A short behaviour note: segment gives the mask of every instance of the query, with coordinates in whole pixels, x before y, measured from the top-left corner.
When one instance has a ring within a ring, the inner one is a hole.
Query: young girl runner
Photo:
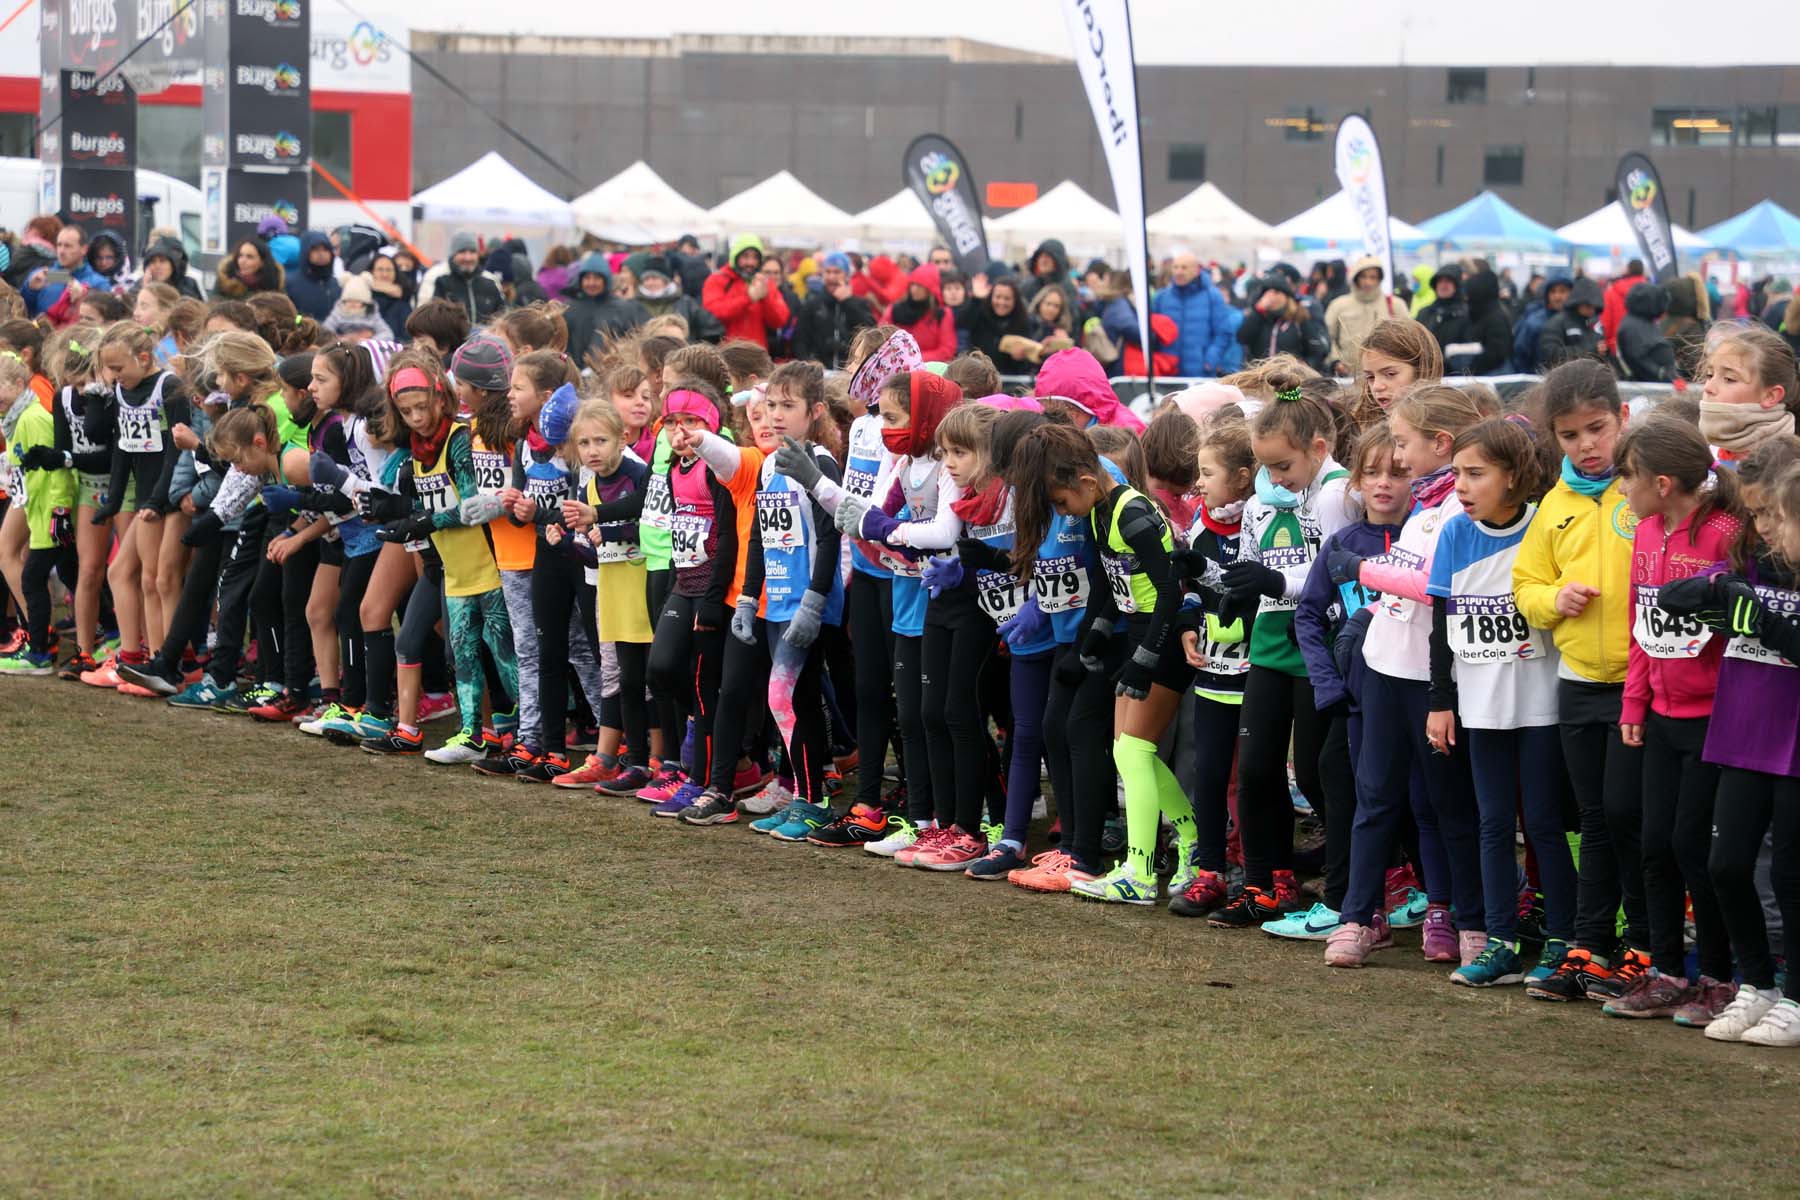
[[[251,599],[257,629],[259,686],[251,690],[248,714],[260,721],[289,721],[306,710],[304,702],[313,665],[306,607],[319,564],[321,543],[330,523],[298,511],[299,493],[293,486],[264,482],[261,498],[271,517],[271,534]],[[310,393],[312,352],[308,351],[283,358],[278,364],[285,407],[300,428],[309,452],[313,445],[313,428],[319,415]]]
[[[1411,319],[1399,318],[1379,321],[1363,342],[1358,357],[1359,392],[1351,411],[1352,421],[1361,428],[1383,418],[1388,409],[1414,384],[1439,380],[1444,374],[1443,358],[1437,338],[1423,325]]]
[[[1767,440],[1796,433],[1796,414],[1800,414],[1800,395],[1766,383],[1766,372],[1781,358],[1765,335],[1769,331],[1753,324],[1726,336],[1709,352],[1700,408],[1699,429],[1710,443],[1719,448],[1722,461],[1730,462],[1744,457]],[[1779,375],[1779,364],[1772,369]]]
[[[1732,974],[1731,943],[1706,866],[1720,769],[1702,760],[1724,642],[1697,618],[1669,614],[1656,603],[1660,587],[1673,581],[1722,569],[1742,532],[1733,473],[1713,471],[1711,451],[1697,427],[1674,417],[1652,417],[1620,439],[1614,456],[1627,499],[1637,519],[1632,558],[1632,634],[1620,730],[1624,743],[1643,747],[1643,868],[1652,969],[1603,1009],[1609,1016],[1670,1017],[1702,989],[1715,988]],[[1684,924],[1691,897],[1698,976],[1691,981],[1685,963]]]
[[[1545,419],[1563,456],[1559,480],[1542,501],[1520,547],[1514,569],[1515,601],[1529,627],[1551,631],[1559,654],[1558,714],[1564,759],[1581,818],[1575,944],[1551,976],[1526,983],[1527,996],[1554,1001],[1615,998],[1651,965],[1648,957],[1632,947],[1619,958],[1615,917],[1623,901],[1629,947],[1648,945],[1640,853],[1642,750],[1623,743],[1618,731],[1630,636],[1631,547],[1636,522],[1614,469],[1614,453],[1623,425],[1623,407],[1612,371],[1595,361],[1571,361],[1553,369],[1542,384]]]
[[[96,358],[101,331],[95,326],[76,325],[57,334],[45,356],[59,384],[52,414],[56,429],[55,447],[77,473],[76,542],[79,570],[73,605],[78,653],[67,662],[60,674],[63,679],[78,679],[85,674],[103,675],[107,671],[96,658],[100,612],[107,568],[115,530],[96,525],[92,519],[104,503],[109,482],[112,453],[110,433],[97,421],[98,440],[89,437],[87,408],[105,406],[110,390],[99,379]]]
[[[1390,552],[1369,561],[1348,550],[1335,550],[1326,563],[1334,583],[1357,583],[1377,594],[1362,649],[1364,735],[1356,766],[1357,813],[1352,832],[1350,869],[1339,926],[1326,941],[1325,961],[1332,966],[1360,967],[1370,951],[1392,945],[1383,905],[1386,872],[1410,793],[1415,768],[1422,772],[1430,815],[1419,813],[1422,831],[1434,824],[1445,849],[1447,870],[1427,869],[1424,883],[1432,903],[1424,919],[1423,951],[1427,960],[1472,963],[1485,944],[1478,817],[1465,746],[1456,745],[1443,731],[1428,727],[1431,607],[1427,589],[1435,550],[1445,523],[1462,510],[1450,465],[1455,437],[1481,421],[1480,411],[1464,393],[1442,385],[1414,386],[1388,411],[1397,460],[1412,474],[1413,510]],[[1452,936],[1451,896],[1460,932]],[[1507,903],[1516,903],[1516,887],[1507,887]]]
[[[55,667],[51,636],[51,603],[47,580],[54,569],[72,593],[77,575],[73,522],[76,493],[75,473],[55,446],[55,421],[31,388],[31,369],[18,354],[0,351],[0,437],[5,441],[10,513],[16,511],[28,530],[28,543],[19,593],[29,640],[16,654],[0,659],[0,674],[50,675]]]
[[[1294,812],[1285,771],[1290,740],[1300,789],[1324,802],[1316,773],[1327,724],[1316,708],[1300,650],[1290,635],[1298,599],[1321,542],[1357,516],[1357,508],[1347,495],[1349,473],[1330,456],[1337,429],[1330,410],[1296,390],[1285,390],[1259,412],[1252,428],[1252,443],[1259,463],[1254,495],[1246,502],[1239,556],[1222,575],[1234,610],[1256,604],[1238,747],[1239,828],[1245,862],[1245,887],[1234,901],[1209,915],[1209,924],[1241,929],[1276,918],[1299,906],[1290,868]]]
[[[1432,564],[1431,702],[1426,734],[1436,745],[1465,739],[1479,808],[1481,869],[1488,941],[1479,955],[1450,974],[1451,982],[1474,987],[1505,985],[1548,976],[1560,961],[1574,930],[1575,873],[1563,827],[1567,783],[1556,726],[1556,653],[1547,632],[1528,625],[1513,600],[1513,566],[1536,508],[1528,499],[1541,487],[1537,447],[1520,420],[1487,420],[1459,434],[1452,448],[1457,495],[1465,511],[1449,518],[1441,534]],[[1544,944],[1538,965],[1528,977],[1519,957],[1516,843],[1520,815],[1535,857],[1544,903]]]

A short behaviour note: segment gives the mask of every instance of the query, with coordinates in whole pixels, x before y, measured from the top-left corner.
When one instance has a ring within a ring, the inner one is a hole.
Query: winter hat
[[[906,330],[899,330],[861,364],[849,383],[848,390],[851,396],[872,411],[878,403],[881,384],[892,375],[907,372],[922,365],[922,355],[914,337]]]
[[[373,301],[373,293],[366,274],[346,274],[342,280],[340,297],[342,300],[357,301],[369,306]]]
[[[576,390],[572,385],[565,383],[556,389],[541,409],[538,419],[539,429],[546,441],[554,445],[562,444],[567,438],[580,404]]]
[[[452,234],[449,244],[449,255],[453,256],[464,251],[474,251],[479,252],[479,244],[475,234],[466,230],[458,230]]]
[[[500,248],[491,252],[484,261],[483,269],[505,283],[514,283],[513,273],[512,254],[508,249]]]
[[[821,261],[821,267],[842,269],[846,274],[852,273],[852,266],[848,255],[840,251],[833,251],[824,255]]]
[[[656,253],[648,253],[632,257],[642,259],[633,268],[640,281],[650,275],[657,275],[666,279],[671,277],[671,272],[666,256]]]
[[[451,373],[458,380],[485,392],[503,392],[508,389],[513,367],[513,355],[504,341],[487,334],[476,334],[456,350],[451,363]]]
[[[271,213],[262,217],[257,226],[257,236],[265,240],[288,234],[289,228],[285,220],[279,215]]]
[[[1285,274],[1277,270],[1271,272],[1264,276],[1261,282],[1261,288],[1262,292],[1273,291],[1278,291],[1293,299],[1295,294],[1294,286]]]

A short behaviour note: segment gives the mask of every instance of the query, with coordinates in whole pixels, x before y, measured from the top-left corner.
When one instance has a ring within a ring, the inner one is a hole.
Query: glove
[[[773,464],[776,472],[792,479],[810,494],[822,479],[822,472],[814,457],[803,444],[789,436],[784,436],[782,447],[775,453]]]
[[[459,519],[464,526],[477,526],[489,523],[504,514],[504,506],[498,495],[478,495],[462,501],[459,507]]]
[[[1053,671],[1053,679],[1062,686],[1072,688],[1080,686],[1090,674],[1077,654],[1058,655]]]
[[[20,451],[19,459],[21,467],[26,471],[57,470],[72,466],[72,456],[65,452],[58,451],[47,445],[35,445]]]
[[[377,531],[377,538],[383,542],[398,543],[420,540],[429,536],[432,531],[432,520],[427,514],[418,514],[398,521],[383,524]]]
[[[261,491],[262,499],[272,516],[281,516],[293,511],[300,505],[300,489],[283,485],[265,485]]]
[[[1726,624],[1726,607],[1721,598],[1719,584],[1734,577],[1724,576],[1716,577],[1692,576],[1664,583],[1658,590],[1656,604],[1666,612],[1679,616],[1693,616],[1710,626],[1724,629]]]
[[[1041,611],[1035,595],[1028,597],[1014,616],[998,625],[997,631],[1014,650],[1038,640],[1050,624],[1050,618]]]
[[[1364,608],[1351,615],[1340,632],[1333,646],[1333,659],[1341,678],[1348,680],[1354,660],[1361,654],[1362,644],[1373,616],[1373,608]]]
[[[403,495],[377,487],[361,493],[357,499],[359,511],[364,519],[381,524],[401,520],[409,516],[411,511],[411,501]]]
[[[344,516],[348,516],[355,511],[355,503],[350,496],[331,488],[306,487],[299,489],[299,506],[306,511]]]
[[[756,645],[756,640],[754,624],[757,604],[755,599],[745,596],[740,598],[734,608],[729,627],[731,634],[745,645]]]
[[[945,590],[953,590],[962,584],[964,573],[963,565],[959,559],[934,557],[925,562],[922,573],[922,579],[928,590],[931,598],[938,598]]]
[[[219,539],[223,534],[224,521],[214,512],[207,510],[197,515],[186,532],[181,537],[181,542],[188,547],[198,547],[211,544]]]
[[[826,600],[825,596],[808,588],[803,594],[798,610],[791,619],[782,641],[798,649],[806,649],[814,642],[820,631],[822,615]]]
[[[846,493],[840,499],[834,515],[834,524],[840,532],[854,536],[862,536],[862,521],[864,516],[874,505],[867,499]]]
[[[1100,671],[1102,664],[1101,657],[1104,653],[1112,631],[1112,622],[1105,618],[1095,618],[1081,643],[1078,652],[1081,664],[1091,673]]]
[[[1115,683],[1115,696],[1141,701],[1146,699],[1153,682],[1153,673],[1158,663],[1158,656],[1146,646],[1139,645],[1117,675]]]
[[[726,628],[729,620],[722,602],[702,597],[697,601],[695,611],[695,627],[713,630],[721,630]]]
[[[1284,595],[1286,582],[1281,573],[1256,562],[1240,560],[1225,568],[1223,578],[1226,589],[1235,596],[1242,597],[1264,595],[1278,599]]]
[[[1334,549],[1327,554],[1327,570],[1333,584],[1343,584],[1357,580],[1364,557],[1342,549]]]
[[[1192,579],[1202,587],[1215,592],[1225,592],[1223,569],[1217,561],[1200,549],[1189,547],[1178,547],[1170,556],[1178,579]]]
[[[1729,631],[1735,635],[1760,639],[1765,622],[1765,610],[1753,587],[1747,581],[1734,577],[1720,579],[1718,586],[1722,598]]]
[[[52,513],[50,529],[52,540],[58,547],[66,547],[75,545],[75,533],[72,512],[66,508],[55,508]]]
[[[104,526],[119,514],[121,507],[120,502],[114,501],[106,504],[95,510],[90,520],[90,524],[94,526]]]
[[[997,572],[1010,573],[1011,569],[1010,557],[1006,552],[977,539],[964,537],[959,539],[956,544],[957,555],[966,566]]]
[[[309,459],[310,476],[315,486],[320,485],[344,491],[350,472],[323,450],[313,452]]]

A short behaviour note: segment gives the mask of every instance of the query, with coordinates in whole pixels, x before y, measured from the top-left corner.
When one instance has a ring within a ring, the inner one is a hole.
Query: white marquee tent
[[[1026,254],[1045,238],[1056,238],[1063,242],[1072,260],[1094,254],[1116,257],[1123,254],[1123,234],[1120,216],[1071,181],[1064,180],[1029,204],[989,223],[991,240],[1001,243],[1009,253]]]
[[[630,245],[646,245],[673,241],[687,233],[703,238],[719,231],[707,211],[678,192],[641,159],[570,203],[579,227],[605,240]]]
[[[1637,255],[1635,234],[1618,204],[1610,203],[1586,216],[1557,229],[1556,234],[1579,250],[1607,253],[1614,258],[1627,258]],[[1671,235],[1678,252],[1701,254],[1712,248],[1712,243],[1671,222]]]
[[[1301,248],[1327,248],[1345,250],[1361,248],[1363,236],[1361,220],[1346,192],[1339,192],[1276,226],[1275,231],[1279,239],[1292,241]],[[1390,237],[1395,246],[1427,241],[1428,237],[1422,230],[1390,215]]]
[[[910,188],[903,188],[887,199],[856,214],[853,219],[861,226],[861,236],[872,241],[935,241],[938,235],[935,224],[929,212]]]
[[[817,195],[788,171],[783,170],[714,207],[709,214],[723,234],[754,233],[776,244],[800,248],[814,248],[859,235],[860,226],[855,218]]]
[[[535,259],[549,244],[570,234],[578,227],[570,204],[537,184],[496,152],[490,151],[462,170],[414,195],[411,202],[419,220],[414,240],[428,255],[443,255],[454,230],[465,229],[479,234],[519,236],[526,241]]]
[[[1150,215],[1146,220],[1147,233],[1153,245],[1159,247],[1241,246],[1276,243],[1281,239],[1274,228],[1239,206],[1210,180],[1168,206]]]

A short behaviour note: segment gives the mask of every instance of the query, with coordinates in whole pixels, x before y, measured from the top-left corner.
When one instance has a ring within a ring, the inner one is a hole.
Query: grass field
[[[1729,1195],[1789,1188],[1800,1158],[1800,1054],[1710,1043],[1695,1032],[1450,986],[1418,957],[1415,936],[1362,972],[1326,971],[1317,950],[1170,918],[892,867],[860,853],[775,844],[737,827],[694,829],[649,819],[643,806],[339,750],[287,730],[172,710],[46,679],[0,685],[0,730],[9,753],[0,799],[0,1196],[964,1195]]]

